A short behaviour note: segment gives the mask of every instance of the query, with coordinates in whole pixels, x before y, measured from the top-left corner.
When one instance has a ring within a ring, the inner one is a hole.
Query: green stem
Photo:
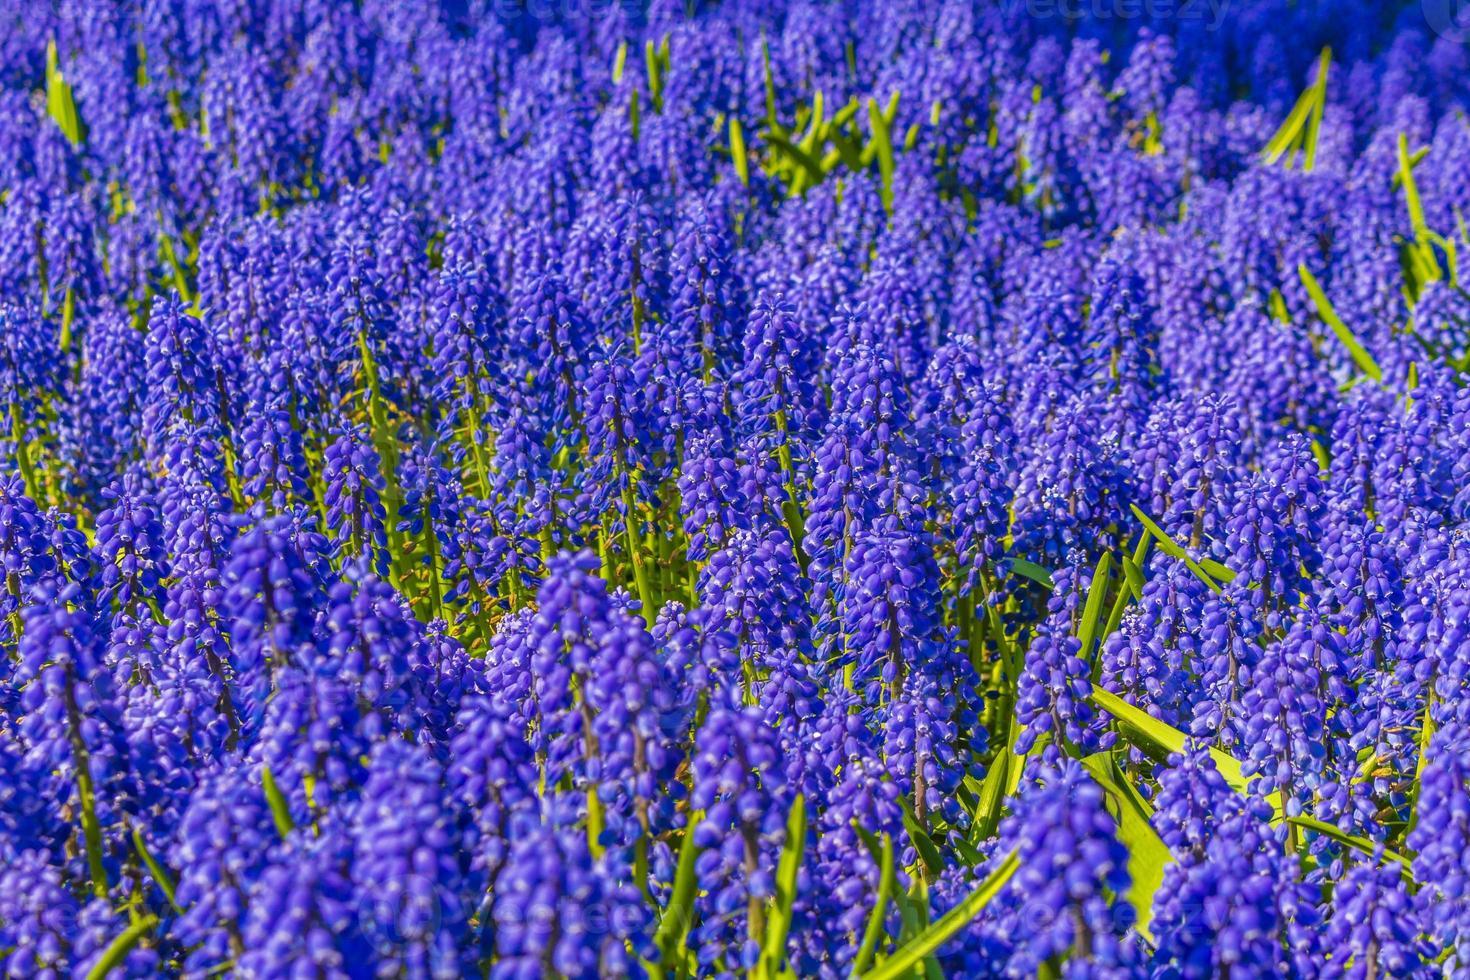
[[[625,532],[630,552],[636,586],[641,604],[643,617],[650,630],[656,621],[657,609],[649,582],[636,521],[635,508],[631,484],[623,489],[624,517]]]
[[[134,949],[143,938],[152,932],[158,921],[156,916],[149,915],[140,919],[113,940],[104,951],[101,957],[87,974],[87,980],[102,980],[123,963],[128,954]]]
[[[81,711],[76,699],[75,688],[77,681],[74,667],[68,664],[65,668],[65,697],[69,738],[71,743],[76,770],[81,812],[81,823],[92,889],[96,896],[105,899],[108,892],[108,883],[102,855],[102,843],[95,805],[95,788],[90,770],[89,754],[81,734]]]
[[[17,402],[11,401],[9,408],[12,438],[15,444],[17,461],[28,494],[34,502],[41,503],[40,487],[30,457],[27,430]]]

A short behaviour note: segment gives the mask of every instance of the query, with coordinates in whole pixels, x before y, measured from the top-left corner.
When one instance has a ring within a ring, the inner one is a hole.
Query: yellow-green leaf
[[[786,830],[787,838],[777,865],[776,892],[766,926],[766,934],[760,961],[757,967],[757,976],[769,980],[783,974],[787,940],[792,920],[792,910],[797,888],[797,877],[803,858],[806,839],[806,812],[804,795],[798,794],[793,801],[788,814]]]
[[[262,766],[262,784],[277,832],[283,840],[296,828],[287,802],[268,766]]]
[[[1148,942],[1153,940],[1150,928],[1154,895],[1162,882],[1165,867],[1173,860],[1172,854],[1152,826],[1153,808],[1134,788],[1127,775],[1118,768],[1115,756],[1110,751],[1082,758],[1082,764],[1105,791],[1114,817],[1118,823],[1118,840],[1129,852],[1128,868],[1130,884],[1126,897],[1136,914],[1135,926]]]
[[[944,916],[917,935],[865,976],[865,980],[889,980],[909,976],[915,967],[941,947],[945,942],[974,920],[1005,886],[1020,867],[1019,855],[1013,850],[980,885]]]
[[[1375,381],[1382,382],[1382,370],[1336,312],[1319,283],[1304,263],[1298,265],[1299,274],[1321,317],[1347,349],[1354,362],[1363,373]]]

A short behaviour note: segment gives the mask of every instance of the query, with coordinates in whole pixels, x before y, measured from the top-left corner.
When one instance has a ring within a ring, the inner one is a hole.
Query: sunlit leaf
[[[1019,869],[1020,859],[1014,850],[1004,858],[992,873],[965,898],[938,921],[907,942],[873,970],[864,975],[865,980],[887,980],[907,976],[915,967],[976,918],[1005,886]]]
[[[1298,267],[1299,274],[1320,316],[1347,349],[1354,362],[1363,373],[1375,381],[1382,382],[1382,370],[1338,315],[1316,279],[1303,262]]]

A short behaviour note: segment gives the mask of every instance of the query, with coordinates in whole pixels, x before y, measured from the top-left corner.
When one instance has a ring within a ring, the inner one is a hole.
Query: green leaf
[[[1429,231],[1427,237],[1429,243],[1437,247],[1445,252],[1449,280],[1452,285],[1458,285],[1458,246],[1455,241],[1447,239],[1435,232]]]
[[[792,162],[806,172],[808,178],[811,183],[818,183],[825,175],[820,163],[798,146],[792,143],[783,135],[775,131],[767,131],[764,135],[764,140]]]
[[[172,908],[177,913],[182,913],[182,908],[177,904],[175,887],[173,879],[166,869],[161,866],[150,852],[139,830],[134,827],[131,836],[135,849],[143,861],[154,881]]]
[[[1116,757],[1109,751],[1082,758],[1082,764],[1102,787],[1112,805],[1113,814],[1118,823],[1118,839],[1129,852],[1128,868],[1130,884],[1126,898],[1137,914],[1135,926],[1147,941],[1153,942],[1150,926],[1154,896],[1162,882],[1165,867],[1173,860],[1172,854],[1152,826],[1153,808],[1138,792],[1124,772],[1118,767]]]
[[[1312,107],[1312,88],[1303,91],[1286,118],[1262,151],[1263,157],[1267,164],[1276,164],[1296,143]]]
[[[1185,733],[1153,717],[1114,694],[1094,685],[1091,696],[1094,703],[1114,717],[1125,739],[1156,761],[1165,762],[1170,754],[1183,752],[1187,741]],[[1209,752],[1223,779],[1237,792],[1246,793],[1252,777],[1246,776],[1239,761],[1218,748],[1210,747]],[[1273,809],[1272,823],[1278,823],[1284,818],[1285,800],[1279,791],[1267,797]]]
[[[1286,817],[1286,822],[1318,833],[1331,839],[1382,861],[1387,860],[1398,864],[1406,876],[1410,874],[1411,862],[1407,857],[1394,851],[1386,849],[1378,842],[1344,832],[1334,825],[1306,815]]]
[[[76,109],[72,91],[59,68],[59,59],[55,41],[51,40],[47,45],[45,82],[48,113],[57,124],[68,141],[74,146],[79,145],[83,140],[82,126]]]
[[[834,130],[845,127],[855,118],[862,106],[856,97],[852,97],[833,117],[830,123]]]
[[[1285,304],[1284,297],[1278,289],[1272,288],[1268,298],[1268,306],[1274,318],[1280,323],[1290,326],[1291,320],[1291,315]]]
[[[1324,48],[1319,57],[1317,73],[1312,85],[1303,91],[1286,119],[1261,152],[1267,165],[1276,163],[1286,157],[1287,167],[1292,164],[1297,149],[1304,150],[1304,170],[1311,171],[1314,165],[1319,132],[1326,101],[1326,87],[1331,59],[1331,48]]]
[[[1422,712],[1420,730],[1417,740],[1418,756],[1414,777],[1409,790],[1409,803],[1410,809],[1409,830],[1413,830],[1418,818],[1418,801],[1421,790],[1423,774],[1429,760],[1429,755],[1435,730],[1434,711],[1436,697],[1431,684]]]
[[[1141,567],[1146,560],[1153,539],[1150,531],[1146,529],[1141,532],[1132,557],[1125,554],[1122,559],[1123,579],[1103,630],[1102,638],[1110,637],[1117,629],[1130,601],[1141,600],[1145,582]],[[1100,656],[1094,663],[1094,682],[1100,675],[1102,661]]]
[[[27,495],[34,501],[43,501],[43,488],[39,482],[30,455],[30,448],[26,423],[18,401],[12,399],[7,412],[11,425],[10,440],[15,447],[16,459]]]
[[[900,97],[899,91],[895,91],[890,94],[889,100],[883,110],[883,117],[890,131],[896,119]]]
[[[295,828],[288,804],[268,766],[262,766],[262,784],[276,829],[282,840],[286,839]]]
[[[738,119],[732,117],[729,122],[729,139],[732,158],[737,175],[743,186],[749,187],[749,161],[742,128]]]
[[[98,898],[107,898],[109,885],[103,858],[102,834],[96,811],[96,793],[91,772],[90,762],[85,751],[81,751],[74,769],[80,806],[80,819],[92,891]]]
[[[654,936],[654,943],[661,952],[661,964],[671,964],[684,960],[682,954],[693,917],[693,903],[697,893],[696,864],[700,848],[695,844],[695,828],[703,816],[702,810],[689,814],[675,869],[673,889]]]
[[[59,345],[63,355],[70,352],[72,341],[72,326],[75,320],[75,288],[69,285],[66,289],[63,297]]]
[[[1413,173],[1413,160],[1408,150],[1407,135],[1401,132],[1398,137],[1397,152],[1399,167],[1397,174],[1398,182],[1403,189],[1411,223],[1416,239],[1423,240],[1429,231],[1421,199]]]
[[[620,42],[616,55],[612,71],[612,80],[614,84],[620,84],[625,70],[627,54],[628,44],[626,40]]]
[[[1008,564],[1011,571],[1035,582],[1048,589],[1054,589],[1054,584],[1049,572],[1041,566],[1027,560],[1019,558],[1011,558],[1003,560]]]
[[[1124,576],[1129,590],[1135,600],[1141,600],[1145,581],[1140,564],[1132,558],[1124,556],[1123,564]]]
[[[1337,314],[1319,283],[1304,263],[1298,265],[1299,275],[1315,305],[1319,315],[1329,326],[1349,352],[1354,362],[1363,373],[1375,381],[1382,382],[1382,371],[1375,361]]]
[[[927,832],[906,808],[903,814],[904,825],[925,866],[932,874],[937,875],[944,870],[945,863],[939,849]]]
[[[1444,239],[1434,234],[1428,227],[1421,199],[1413,173],[1413,166],[1418,154],[1411,155],[1408,150],[1407,135],[1400,133],[1397,146],[1398,167],[1397,182],[1403,190],[1413,232],[1413,242],[1407,245],[1405,251],[1410,269],[1411,303],[1425,284],[1443,279],[1444,274],[1434,250],[1434,245],[1437,241],[1449,252],[1453,271],[1455,263],[1454,251]]]
[[[825,113],[825,100],[822,92],[819,88],[814,94],[809,124],[806,132],[802,137],[799,144],[806,153],[813,154],[825,135],[826,122]]]
[[[1002,747],[1001,751],[997,752],[984,778],[975,815],[977,839],[982,840],[991,836],[998,827],[1008,782],[1009,767],[1019,765],[1020,760],[1015,757],[1008,747]]]
[[[605,852],[602,840],[605,824],[605,809],[600,797],[597,784],[594,782],[586,788],[587,816],[585,828],[589,851],[595,859],[601,858]]]
[[[785,132],[779,126],[776,94],[774,81],[772,73],[768,42],[763,35],[762,40],[762,66],[767,116],[766,120],[769,130]]]
[[[1130,505],[1131,511],[1144,525],[1165,553],[1181,561],[1208,587],[1216,593],[1221,591],[1218,582],[1169,535],[1136,505]],[[1212,562],[1220,572],[1220,577],[1228,581],[1235,577],[1235,573],[1224,566]]]
[[[1187,739],[1185,733],[1153,717],[1109,691],[1095,686],[1092,692],[1093,701],[1118,721],[1124,737],[1146,754],[1159,761],[1165,761],[1171,753],[1180,753],[1184,751]],[[1211,747],[1210,752],[1223,778],[1237,791],[1245,791],[1248,782],[1238,761],[1223,751]]]
[[[1224,582],[1231,582],[1236,576],[1233,570],[1213,559],[1203,556],[1199,561],[1200,566],[1213,577]]]
[[[912,911],[913,924],[904,937],[905,942],[911,941],[914,937],[929,929],[932,923],[929,912],[932,904],[927,880],[921,876],[914,876],[908,894],[908,906]],[[943,971],[931,952],[923,960],[921,966],[926,980],[944,980]]]
[[[146,935],[150,934],[158,922],[157,917],[149,915],[141,918],[119,935],[108,945],[99,959],[87,974],[87,980],[101,980],[106,977],[116,968],[121,965],[127,956]]]
[[[1412,171],[1428,154],[1430,147],[1425,145],[1405,158],[1400,160],[1400,168],[1396,170],[1391,180],[1391,189],[1398,190],[1403,184],[1405,169]],[[1407,169],[1403,166],[1407,162]]]
[[[978,916],[1011,879],[1020,866],[1018,854],[1013,850],[979,886],[938,921],[922,931],[872,971],[865,975],[865,980],[888,980],[909,976],[913,969]]]
[[[787,939],[792,920],[792,910],[797,888],[797,876],[803,859],[806,840],[806,812],[804,795],[798,794],[793,801],[787,819],[787,839],[777,866],[776,893],[768,920],[761,958],[757,968],[757,976],[770,980],[784,973]]]
[[[188,271],[184,264],[180,261],[169,237],[165,234],[160,236],[160,246],[165,262],[173,273],[173,283],[181,298],[197,313],[198,305],[189,286],[188,277]]]
[[[1304,170],[1310,172],[1314,167],[1321,121],[1325,110],[1326,98],[1326,88],[1331,60],[1331,49],[1324,47],[1320,56],[1317,75],[1313,86],[1314,96],[1304,137]]]
[[[857,834],[875,862],[880,862],[882,847],[880,838],[865,828],[854,819],[850,825]]]
[[[952,834],[949,840],[954,849],[958,854],[965,867],[973,867],[984,862],[984,855],[964,837],[958,834]]]
[[[1109,580],[1109,573],[1111,565],[1111,553],[1104,552],[1096,565],[1078,630],[1080,645],[1078,656],[1084,660],[1088,658],[1097,629]]]
[[[371,344],[364,328],[358,331],[358,348],[364,374],[371,439],[378,454],[384,490],[380,499],[386,513],[385,525],[388,529],[389,554],[394,556],[403,555],[407,551],[399,544],[399,515],[404,496],[399,477],[400,440],[397,428],[390,419],[389,403],[382,390],[381,378]],[[395,563],[390,565],[390,579],[395,586],[400,586],[400,567]]]
[[[884,832],[881,839],[880,876],[879,888],[873,907],[866,924],[860,948],[853,964],[851,976],[860,976],[870,963],[879,941],[883,934],[887,907],[892,896],[895,877],[893,844],[890,835]]]
[[[867,102],[868,114],[871,137],[870,144],[879,169],[881,184],[881,197],[886,213],[892,214],[893,200],[894,152],[890,129],[892,119],[885,117],[876,100],[870,97]],[[891,107],[896,111],[897,93],[890,101]]]
[[[656,46],[652,38],[647,39],[645,43],[645,62],[651,103],[654,111],[661,112],[663,104],[663,87],[664,76],[667,70],[668,48],[668,40],[666,35],[661,46]]]

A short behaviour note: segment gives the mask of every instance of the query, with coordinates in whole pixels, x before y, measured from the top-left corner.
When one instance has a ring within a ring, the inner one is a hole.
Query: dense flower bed
[[[506,977],[1409,976],[1470,971],[1470,393],[1470,299],[1458,283],[1470,208],[1470,50],[1416,5],[1235,0],[1229,7],[739,0],[691,13],[683,4],[145,0],[117,3],[0,4],[0,961],[7,976]]]

